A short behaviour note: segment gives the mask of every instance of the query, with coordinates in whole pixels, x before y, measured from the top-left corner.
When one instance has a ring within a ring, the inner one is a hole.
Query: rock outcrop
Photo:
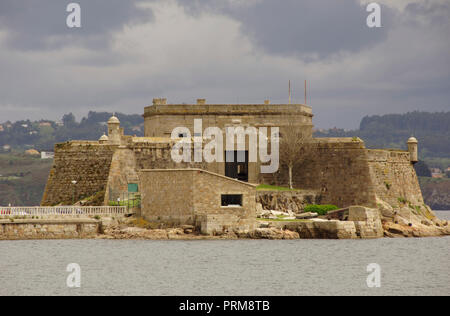
[[[273,210],[280,211],[286,213],[296,213],[294,214],[302,213],[304,209],[307,204],[317,204],[320,202],[317,195],[314,191],[257,191],[256,201],[261,205],[262,210]]]
[[[387,203],[379,202],[379,208],[385,237],[420,237],[443,236],[450,235],[450,226],[448,221],[439,219],[436,216],[429,206],[425,205],[414,205],[405,201],[399,201],[399,205],[395,207]]]
[[[364,239],[375,238],[380,238],[384,236],[383,228],[380,215],[379,210],[358,206],[353,206],[349,208],[349,215],[348,220],[353,222],[356,228],[357,236]]]

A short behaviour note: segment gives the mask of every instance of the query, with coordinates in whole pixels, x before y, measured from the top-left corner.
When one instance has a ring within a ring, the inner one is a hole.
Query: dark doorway
[[[248,151],[225,151],[225,175],[228,177],[240,180],[241,181],[248,182]],[[239,157],[239,162],[238,160]]]

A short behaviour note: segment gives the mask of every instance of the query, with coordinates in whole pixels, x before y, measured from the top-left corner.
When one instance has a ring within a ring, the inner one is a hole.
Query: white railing
[[[15,216],[84,216],[107,215],[121,215],[130,213],[125,206],[66,206],[44,207],[0,207],[0,218]]]

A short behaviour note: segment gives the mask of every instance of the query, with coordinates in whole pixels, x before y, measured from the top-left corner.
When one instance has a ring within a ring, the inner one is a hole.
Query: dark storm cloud
[[[107,46],[110,34],[128,23],[139,23],[151,19],[151,13],[135,8],[136,0],[127,1],[119,0],[79,0],[75,1],[45,0],[34,1],[28,0],[0,0],[0,30],[7,29],[9,33],[9,39],[8,44],[17,49],[30,50],[54,49],[69,44],[77,44],[92,48],[103,48]],[[67,28],[66,19],[69,13],[65,9],[70,2],[75,2],[81,5],[81,19],[82,27],[78,29]]]
[[[307,58],[312,56],[320,58],[327,57],[332,54],[344,51],[354,52],[374,45],[385,39],[394,15],[392,10],[384,6],[382,8],[382,28],[371,29],[366,26],[366,19],[369,14],[366,10],[366,6],[361,5],[355,0],[340,1],[332,0],[285,0],[281,1],[267,0],[256,1],[251,5],[239,5],[219,0],[180,0],[179,3],[185,6],[188,12],[195,15],[205,11],[219,12],[233,17],[242,23],[242,29],[259,47],[272,54],[293,55]]]

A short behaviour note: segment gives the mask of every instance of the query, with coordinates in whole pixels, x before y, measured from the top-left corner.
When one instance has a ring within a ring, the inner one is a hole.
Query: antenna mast
[[[291,104],[291,82],[289,79],[289,104]]]
[[[305,79],[304,94],[305,100],[304,102],[306,103],[304,103],[306,106],[307,102],[307,83]]]

